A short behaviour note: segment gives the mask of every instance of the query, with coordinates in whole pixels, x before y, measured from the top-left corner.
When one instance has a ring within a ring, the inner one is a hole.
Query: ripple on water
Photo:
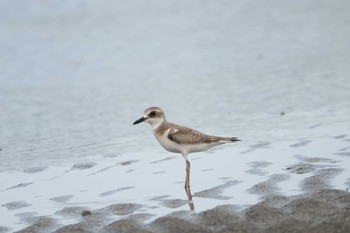
[[[346,151],[350,150],[350,145],[349,147],[345,147],[341,148],[338,150],[339,152]]]
[[[334,155],[345,156],[350,156],[350,152],[336,152],[338,153],[333,153]]]
[[[203,190],[194,194],[193,196],[195,197],[210,198],[220,200],[227,200],[233,197],[223,196],[221,194],[224,190],[225,189],[231,187],[240,183],[240,181],[234,180],[229,180],[224,183],[225,184],[219,185],[209,189]]]
[[[74,197],[73,195],[67,195],[63,196],[60,196],[51,198],[50,200],[60,203],[65,203],[70,200],[70,199]]]
[[[348,136],[346,134],[342,134],[334,137],[334,138],[338,139],[342,139]]]
[[[38,167],[34,167],[28,168],[24,170],[23,171],[23,172],[28,173],[37,173],[43,171],[49,167],[45,166],[40,166]]]
[[[287,174],[273,174],[275,175],[271,175],[266,181],[256,184],[247,190],[248,192],[252,194],[256,194],[264,196],[279,194],[279,188],[277,185],[277,183],[288,180],[290,176]]]
[[[258,149],[268,148],[268,147],[271,143],[272,142],[263,141],[265,142],[261,142],[251,145],[247,146],[250,148],[246,150],[241,152],[241,154],[248,153]]]
[[[294,157],[304,162],[309,163],[318,163],[323,162],[332,163],[336,163],[340,161],[338,161],[333,159],[317,157],[308,157],[303,155],[297,154],[298,155],[294,155]]]
[[[124,191],[122,190],[127,190],[135,188],[134,186],[125,186],[127,187],[122,187],[117,189],[104,192],[99,194],[99,196],[102,196],[103,197],[111,195],[117,192]]]
[[[14,210],[30,206],[32,206],[32,204],[30,204],[24,201],[13,201],[15,202],[11,202],[1,205],[7,208],[9,210]]]
[[[161,203],[163,206],[170,208],[178,208],[185,205],[188,205],[188,200],[178,199],[165,199],[167,200],[162,200]]]
[[[298,163],[293,165],[286,167],[285,170],[289,171],[291,173],[298,174],[302,174],[309,173],[322,168],[329,167],[332,165],[320,165],[305,163]]]
[[[313,141],[310,140],[303,140],[299,142],[294,144],[290,145],[290,147],[296,148],[305,146],[311,142]]]
[[[33,184],[32,182],[27,182],[25,183],[21,183],[17,185],[7,188],[7,190],[19,188],[23,188]]]
[[[143,207],[144,206],[140,204],[130,203],[119,203],[117,204],[113,204],[98,210],[97,211],[97,212],[101,212],[110,213],[114,215],[128,215],[133,213],[137,210]]]
[[[262,176],[267,174],[268,172],[260,168],[265,168],[271,165],[272,165],[272,163],[267,161],[254,161],[247,164],[252,168],[245,171],[250,174]]]
[[[140,160],[128,160],[130,161],[126,161],[118,163],[119,164],[117,165],[126,166],[130,165],[139,161]]]
[[[73,166],[70,170],[66,171],[68,172],[74,170],[82,170],[89,169],[95,166],[96,164],[97,166],[97,163],[91,162],[85,162],[83,163],[78,163],[74,165]]]

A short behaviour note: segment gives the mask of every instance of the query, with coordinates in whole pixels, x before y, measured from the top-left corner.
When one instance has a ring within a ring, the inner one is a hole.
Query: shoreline
[[[172,213],[154,220],[149,223],[143,223],[152,216],[146,213],[131,214],[129,213],[141,207],[136,204],[116,204],[103,209],[88,211],[79,223],[67,225],[54,230],[55,233],[81,232],[100,232],[104,233],[121,232],[138,232],[142,233],[161,232],[267,232],[334,232],[345,233],[350,231],[350,192],[334,189],[321,189],[314,192],[289,197],[280,195],[271,195],[266,197],[260,202],[240,211],[233,205],[220,205],[212,209],[196,213],[189,211],[176,211]],[[30,226],[16,232],[22,233],[50,231],[55,224],[54,219],[42,217]],[[105,219],[108,214],[130,214],[128,217],[108,223]],[[62,213],[73,215],[82,215],[83,208],[63,208]]]

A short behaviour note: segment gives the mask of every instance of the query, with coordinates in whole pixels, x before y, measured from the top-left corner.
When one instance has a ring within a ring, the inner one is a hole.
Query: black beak
[[[136,120],[133,124],[133,125],[138,124],[146,120],[146,118],[142,117],[140,119]]]

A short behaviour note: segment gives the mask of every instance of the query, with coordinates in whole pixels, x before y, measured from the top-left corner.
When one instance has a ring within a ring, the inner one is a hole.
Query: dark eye
[[[152,111],[151,113],[150,111],[150,116],[155,116],[156,115],[156,111]]]

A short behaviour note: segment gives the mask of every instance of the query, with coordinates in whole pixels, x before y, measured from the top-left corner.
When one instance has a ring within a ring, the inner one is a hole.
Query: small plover
[[[163,111],[158,107],[150,107],[145,110],[143,116],[139,119],[134,122],[133,125],[138,124],[144,121],[150,123],[154,135],[163,148],[164,148],[168,151],[176,153],[181,153],[186,161],[186,177],[185,186],[186,192],[190,192],[189,188],[191,183],[189,181],[190,177],[190,163],[188,160],[187,155],[190,153],[205,151],[212,147],[220,145],[225,143],[232,142],[241,141],[236,137],[226,137],[210,136],[193,129],[177,125],[166,121],[165,115]]]

